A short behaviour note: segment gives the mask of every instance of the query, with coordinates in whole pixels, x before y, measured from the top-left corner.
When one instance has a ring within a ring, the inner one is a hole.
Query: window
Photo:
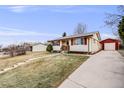
[[[74,44],[77,45],[82,45],[83,43],[83,39],[81,38],[76,38]]]
[[[53,45],[55,46],[59,46],[60,45],[60,41],[53,41]]]
[[[93,39],[93,42],[96,43],[96,41],[97,40]]]
[[[96,34],[98,38],[99,41],[100,39],[100,37],[98,33],[96,33]]]

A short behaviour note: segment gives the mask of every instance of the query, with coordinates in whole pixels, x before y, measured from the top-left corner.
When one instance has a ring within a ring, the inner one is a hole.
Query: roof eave
[[[82,36],[72,37],[59,39],[52,40],[48,40],[48,42],[56,41],[68,39],[74,38],[83,37],[94,36],[92,35],[85,35],[87,36]]]

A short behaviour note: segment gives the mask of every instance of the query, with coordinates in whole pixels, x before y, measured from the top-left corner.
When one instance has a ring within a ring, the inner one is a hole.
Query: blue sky
[[[0,9],[0,44],[7,44],[25,42],[44,42],[48,40],[56,38],[61,36],[63,32],[67,32],[67,35],[69,35],[73,34],[75,28],[78,23],[82,23],[87,25],[87,30],[88,32],[99,31],[101,35],[102,39],[110,37],[114,37],[112,33],[111,29],[106,26],[103,25],[105,25],[104,22],[106,17],[105,13],[116,13],[117,11],[117,6],[111,6],[113,5],[107,6],[99,6],[91,5],[87,6],[83,5],[77,6],[2,6],[1,4]]]

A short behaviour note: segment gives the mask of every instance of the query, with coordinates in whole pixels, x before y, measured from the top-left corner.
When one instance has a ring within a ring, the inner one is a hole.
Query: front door
[[[62,43],[62,50],[65,51],[69,51],[69,41],[67,40],[63,40]]]

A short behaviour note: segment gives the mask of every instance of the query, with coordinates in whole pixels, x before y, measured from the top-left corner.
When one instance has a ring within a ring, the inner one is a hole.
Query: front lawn
[[[7,72],[0,75],[0,87],[10,87],[29,88],[42,88],[47,87],[45,88],[57,87],[76,69],[85,61],[89,58],[87,56],[83,56],[77,55],[79,56],[73,55],[67,55],[61,54],[54,57],[50,57],[41,59],[36,62],[30,64],[24,65],[12,70]]]
[[[13,57],[6,56],[8,57],[0,57],[0,70],[4,69],[5,68],[13,66],[13,65],[27,60],[33,58],[45,56],[51,53],[45,52],[27,52],[26,55],[22,55]]]

